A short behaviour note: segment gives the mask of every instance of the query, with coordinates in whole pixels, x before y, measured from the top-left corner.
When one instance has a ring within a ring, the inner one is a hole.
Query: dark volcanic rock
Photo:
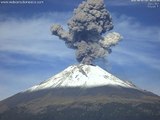
[[[17,94],[7,99],[0,102],[0,120],[58,120],[160,120],[160,97],[152,93],[146,91],[142,91],[135,89],[126,88],[109,86],[102,86],[104,87],[84,88],[61,88],[44,90],[32,92],[26,92]]]

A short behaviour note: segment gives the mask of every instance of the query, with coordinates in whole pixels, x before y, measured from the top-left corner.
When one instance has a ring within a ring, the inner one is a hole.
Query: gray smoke
[[[112,19],[108,11],[106,10],[105,5],[103,0],[85,0],[79,5],[77,9],[74,10],[73,17],[68,21],[68,25],[69,31],[65,31],[61,26],[62,25],[52,25],[51,30],[52,34],[57,36],[61,39],[65,41],[65,42],[68,47],[76,50],[76,59],[80,62],[84,64],[92,64],[92,61],[97,58],[102,58],[106,56],[107,54],[111,53],[111,46],[113,46],[117,44],[117,43],[121,38],[121,36],[117,33],[110,33],[109,36],[103,37],[102,35],[106,32],[113,29]],[[114,39],[109,39],[111,37]]]

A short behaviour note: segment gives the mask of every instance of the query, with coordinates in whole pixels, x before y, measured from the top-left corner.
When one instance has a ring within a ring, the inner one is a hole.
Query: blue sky
[[[50,30],[50,26],[54,23],[62,24],[66,28],[67,28],[66,24],[68,19],[72,16],[72,11],[82,0],[62,0],[45,0],[43,4],[37,5],[38,4],[28,5],[20,5],[0,4],[0,100],[1,100],[26,89],[45,80],[73,64],[77,64],[73,50],[67,48],[63,42],[56,37],[51,35]],[[113,52],[108,56],[106,65],[103,64],[97,61],[96,63],[111,73],[123,80],[127,80],[131,81],[140,88],[153,92],[160,95],[160,52],[160,12],[159,14],[160,7],[152,8],[147,7],[147,3],[133,3],[128,0],[105,0],[106,5],[113,18],[113,22],[115,27],[112,31],[119,32],[123,36],[123,40],[115,47],[112,48]]]

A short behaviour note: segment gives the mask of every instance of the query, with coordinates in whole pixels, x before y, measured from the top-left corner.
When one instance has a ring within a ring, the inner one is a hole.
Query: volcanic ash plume
[[[121,35],[117,33],[113,32],[114,33],[110,33],[104,37],[102,36],[104,33],[113,29],[112,19],[109,13],[106,9],[103,0],[85,0],[79,5],[77,9],[74,10],[73,17],[69,20],[68,25],[69,31],[65,31],[61,26],[62,25],[52,25],[51,30],[52,34],[57,36],[61,39],[65,41],[65,42],[68,47],[76,50],[76,59],[80,62],[84,64],[92,64],[92,61],[97,58],[102,58],[106,56],[107,54],[111,53],[111,47],[117,44],[120,39],[121,39]]]

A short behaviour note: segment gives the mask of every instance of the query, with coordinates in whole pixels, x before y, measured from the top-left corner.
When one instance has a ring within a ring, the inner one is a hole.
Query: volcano
[[[121,80],[108,72],[97,66],[80,64],[78,65],[73,65],[67,68],[63,71],[47,80],[26,90],[8,98],[0,102],[0,120],[63,120],[144,120],[160,120],[160,98],[159,96],[145,90],[143,90],[137,87],[132,83],[128,81]]]

